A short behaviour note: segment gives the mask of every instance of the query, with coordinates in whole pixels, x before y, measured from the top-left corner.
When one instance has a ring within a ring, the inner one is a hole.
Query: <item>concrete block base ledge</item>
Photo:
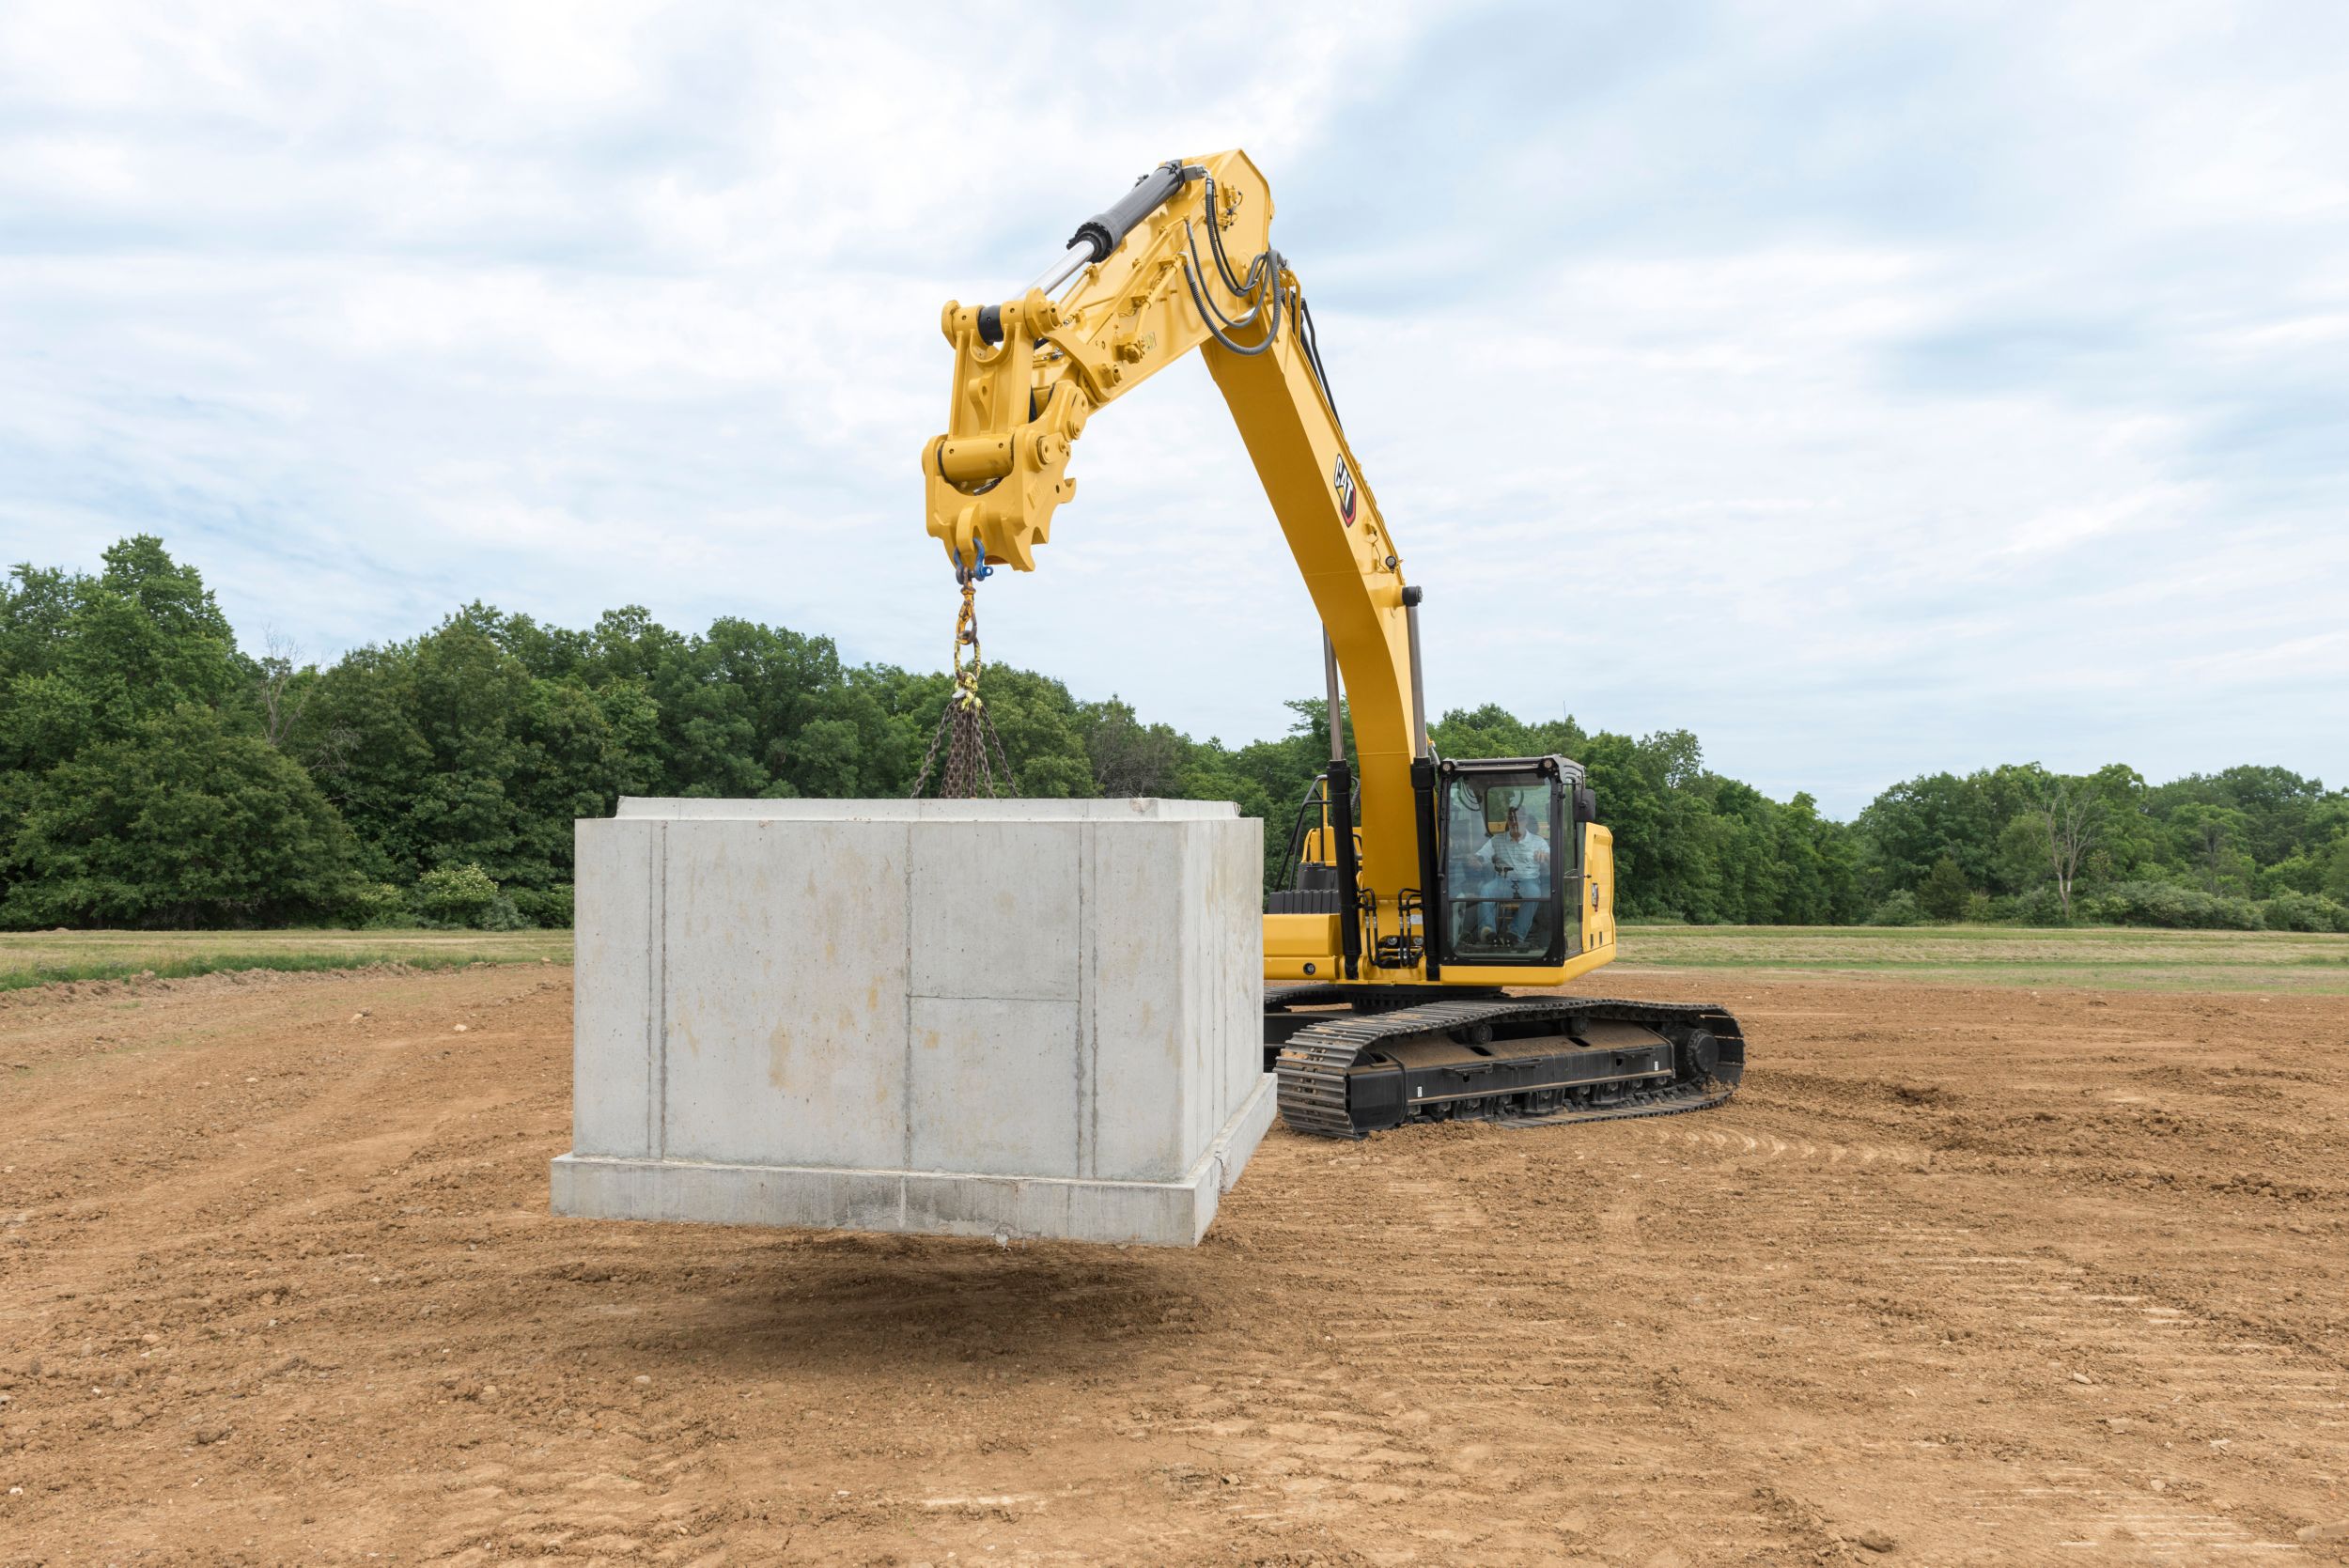
[[[1159,800],[627,800],[614,817],[577,823],[574,1149],[552,1163],[556,1215],[1192,1246],[1275,1115],[1272,1079],[1261,1072],[1261,826],[1228,803]]]

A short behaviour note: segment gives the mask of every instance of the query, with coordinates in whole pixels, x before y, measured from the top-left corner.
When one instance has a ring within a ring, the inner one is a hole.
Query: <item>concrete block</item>
[[[817,801],[623,800],[614,818],[577,823],[574,1150],[553,1162],[556,1214],[1189,1245],[1196,1241],[1275,1113],[1259,1046],[1261,826],[1224,802],[1143,800]]]
[[[661,884],[653,856],[662,843],[656,826],[645,822],[613,823],[606,831],[576,834],[575,882],[601,889],[639,888],[644,895],[602,899],[597,921],[575,924],[574,1080],[600,1085],[599,1094],[574,1099],[574,1142],[580,1152],[612,1156],[649,1156],[659,1144],[659,1110],[653,1083],[658,1053],[649,1023],[660,1010],[654,988],[662,967],[655,891]]]
[[[1079,1029],[1071,1002],[1017,999],[915,996],[910,1002],[912,1047],[909,1059],[909,1165],[915,1169],[1018,1175],[1067,1175],[1081,1170],[1078,1134]]]
[[[912,908],[910,974],[915,995],[1077,1001],[1083,936],[1079,880],[1084,851],[1084,824],[1075,821],[960,821],[918,823],[910,828],[914,879],[923,893]]]

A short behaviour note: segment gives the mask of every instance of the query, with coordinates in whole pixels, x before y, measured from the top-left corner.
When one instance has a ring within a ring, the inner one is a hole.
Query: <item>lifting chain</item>
[[[978,690],[983,665],[975,604],[977,581],[988,573],[982,550],[979,568],[957,567],[962,590],[953,653],[953,687],[910,796],[922,797],[937,767],[941,743],[947,753],[938,793],[941,799],[994,798],[1014,788],[1013,770]]]

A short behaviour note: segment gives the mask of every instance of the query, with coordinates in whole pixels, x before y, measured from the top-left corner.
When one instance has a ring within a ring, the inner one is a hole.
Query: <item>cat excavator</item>
[[[1540,1124],[1703,1110],[1729,1098],[1742,1079],[1745,1045],[1736,1020],[1720,1007],[1594,998],[1560,990],[1616,956],[1612,843],[1581,765],[1564,756],[1467,759],[1439,755],[1427,735],[1420,629],[1421,586],[1406,581],[1401,550],[1339,422],[1302,287],[1269,238],[1273,204],[1266,178],[1237,149],[1159,164],[1105,210],[1079,226],[1065,251],[1019,296],[981,306],[948,303],[941,320],[955,359],[947,428],[923,448],[928,530],[951,559],[964,596],[959,644],[976,644],[974,589],[1000,566],[1028,572],[1077,483],[1068,471],[1075,443],[1094,416],[1188,353],[1199,352],[1227,404],[1321,621],[1331,753],[1292,827],[1285,883],[1264,901],[1265,1044],[1283,1121],[1298,1131],[1347,1140],[1407,1123],[1466,1119]],[[1357,761],[1343,743],[1350,715]]]

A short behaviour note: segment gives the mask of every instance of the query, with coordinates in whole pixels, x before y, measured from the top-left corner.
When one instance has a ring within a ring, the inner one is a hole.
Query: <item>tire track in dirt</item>
[[[2223,1330],[2174,1307],[2098,1292],[2090,1269],[2056,1258],[2007,1249],[1999,1234],[1927,1211],[1896,1192],[1862,1192],[1826,1203],[1796,1201],[1812,1211],[1805,1229],[1843,1250],[1874,1252],[1894,1276],[1913,1279],[1911,1300],[1921,1314],[1971,1335],[1991,1323],[2002,1346],[1998,1358],[1967,1356],[1949,1373],[1996,1389],[2012,1426],[2042,1435],[2031,1443],[2038,1477],[2019,1484],[2012,1475],[1926,1492],[1916,1502],[1967,1522],[1980,1545],[2021,1554],[2035,1547],[2096,1548],[2105,1561],[2189,1564],[2240,1552],[2299,1552],[2298,1544],[2158,1490],[2130,1462],[2039,1465],[2048,1434],[2066,1431],[2080,1451],[2110,1446],[2114,1428],[2143,1417],[2100,1416],[2088,1402],[2108,1386],[2132,1389],[2131,1408],[2166,1404],[2191,1413],[2195,1428],[2271,1437],[2279,1394],[2317,1389],[2325,1447],[2300,1478],[2313,1490],[2342,1456],[2339,1369],[2285,1358],[2284,1347],[2232,1341]],[[2277,1456],[2247,1448],[2242,1458],[2262,1464]],[[2200,1439],[2224,1448],[2245,1438]]]
[[[543,1161],[567,1144],[568,995],[509,971],[242,986],[208,995],[119,993],[0,1012],[0,1041],[37,1026],[38,1069],[1,1081],[0,1270],[0,1562],[166,1561],[684,1562],[1392,1564],[2176,1563],[2310,1555],[2295,1530],[2349,1514],[2341,1374],[2349,1332],[2349,1005],[2308,1000],[2028,997],[1857,986],[1641,981],[1660,1001],[1726,1000],[1749,1017],[1757,1066],[1737,1101],[1702,1116],[1534,1130],[1430,1127],[1342,1147],[1275,1133],[1197,1250],[1149,1252],[550,1220]],[[126,1015],[176,1045],[120,1048]]]
[[[1408,1173],[1303,1194],[1282,1206],[1296,1254],[1309,1253],[1315,1236],[1354,1224],[1380,1257],[1375,1269],[1292,1280],[1291,1289],[1319,1287],[1329,1305],[1313,1322],[1346,1364],[1343,1412],[1330,1412],[1326,1389],[1291,1422],[1268,1428],[1264,1462],[1292,1468],[1293,1493],[1347,1509],[1362,1501],[1418,1504],[1397,1517],[1394,1535],[1435,1553],[1517,1552],[1534,1561],[1565,1560],[1587,1551],[1598,1560],[1769,1561],[1789,1550],[1834,1551],[1836,1536],[1773,1496],[1763,1472],[1711,1437],[1684,1381],[1652,1350],[1653,1305],[1599,1272],[1560,1270],[1554,1259],[1520,1254],[1521,1226],[1496,1225],[1493,1216],[1523,1203],[1522,1176],[1564,1150],[1556,1130],[1461,1129],[1418,1131],[1330,1162],[1383,1167],[1407,1149]],[[1592,1246],[1621,1263],[1641,1253],[1639,1202],[1613,1196],[1590,1219]],[[1423,1498],[1442,1497],[1440,1516],[1429,1521]],[[1357,1219],[1368,1201],[1379,1217],[1375,1227]]]

